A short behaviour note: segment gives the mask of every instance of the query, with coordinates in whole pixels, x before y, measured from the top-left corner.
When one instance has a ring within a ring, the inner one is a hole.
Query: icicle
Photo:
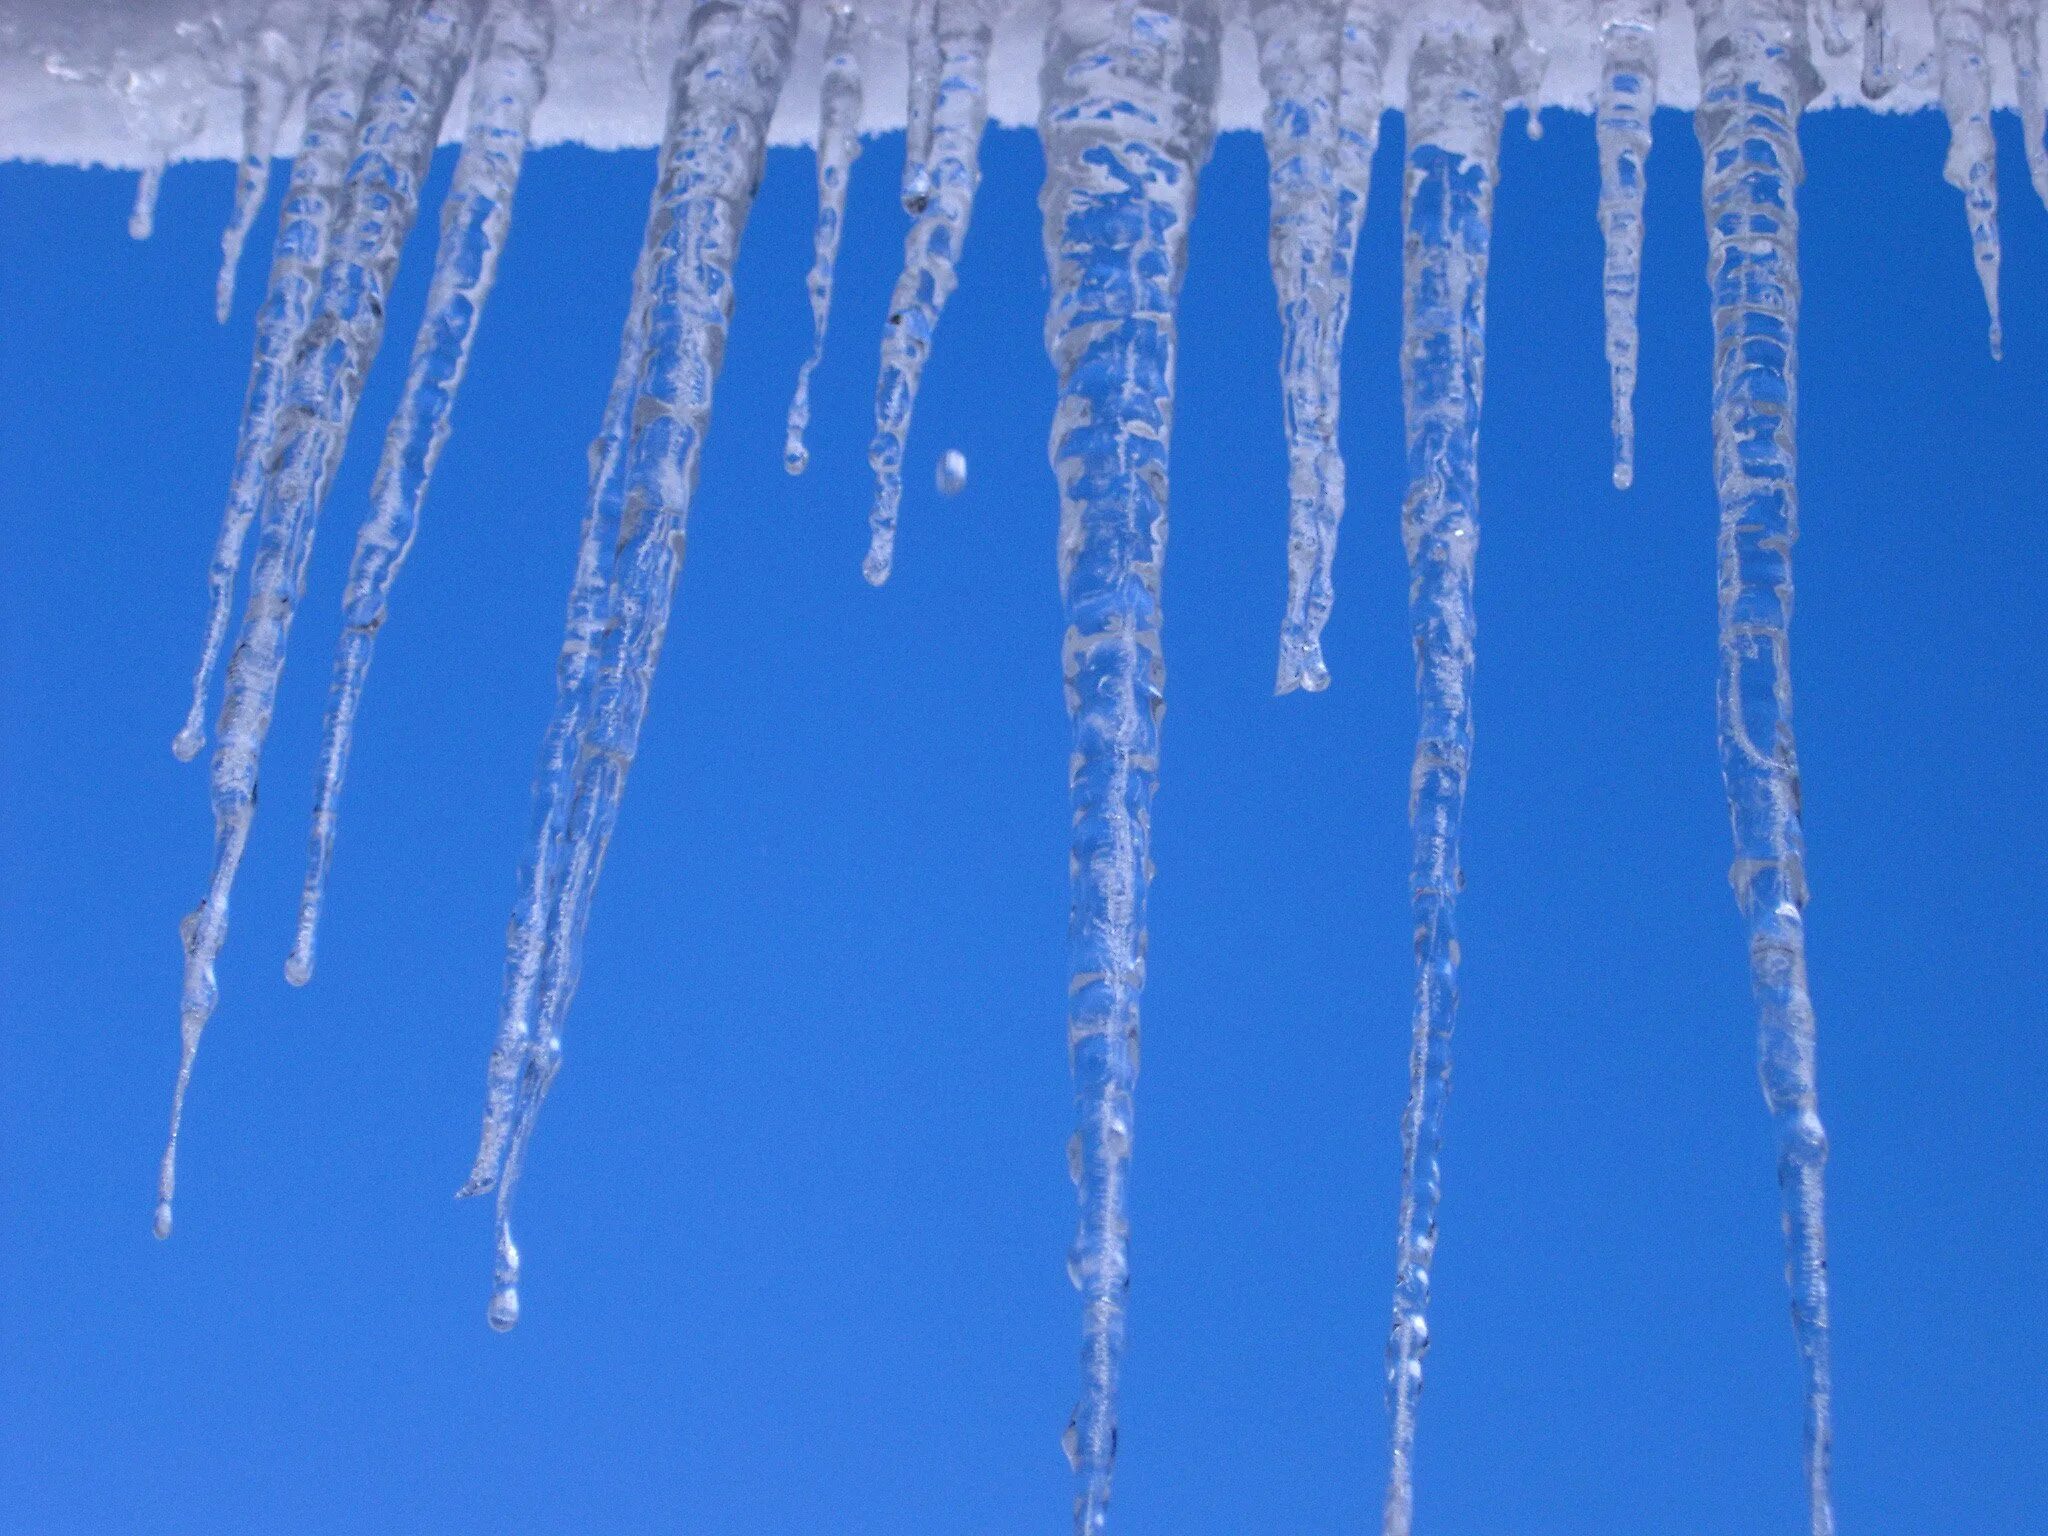
[[[356,713],[390,594],[414,541],[431,476],[449,434],[455,401],[508,230],[532,117],[541,100],[554,41],[554,19],[547,0],[495,0],[473,70],[465,139],[444,206],[434,275],[413,352],[404,395],[388,431],[371,495],[372,511],[359,532],[343,600],[344,625],[337,649],[331,695],[324,724],[306,876],[295,943],[285,974],[294,985],[304,985],[312,974],[315,939]]]
[[[206,122],[201,85],[193,60],[175,56],[119,70],[109,82],[118,99],[121,114],[130,131],[146,143],[149,157],[141,171],[128,223],[128,234],[137,241],[151,239],[163,175],[173,153],[197,136]]]
[[[932,189],[928,163],[931,152],[935,114],[944,62],[937,27],[938,0],[911,0],[907,31],[908,54],[905,147],[901,197],[906,212],[914,216],[922,211]]]
[[[1411,887],[1416,965],[1409,1094],[1402,1122],[1403,1159],[1397,1273],[1386,1365],[1391,1431],[1390,1472],[1383,1524],[1386,1536],[1409,1536],[1413,1506],[1413,1457],[1440,1186],[1438,1159],[1449,1087],[1459,952],[1455,931],[1462,815],[1472,741],[1471,691],[1475,633],[1472,587],[1478,536],[1478,450],[1484,358],[1486,277],[1504,100],[1513,86],[1520,30],[1509,0],[1475,0],[1437,11],[1418,37],[1409,75],[1404,193],[1404,334],[1401,360],[1410,483],[1401,523],[1411,574],[1409,603],[1420,721],[1411,779],[1410,811],[1414,837]]]
[[[688,43],[674,76],[671,112],[614,395],[598,450],[590,532],[601,538],[613,496],[620,506],[612,582],[599,634],[584,631],[587,565],[579,568],[537,799],[536,832],[508,950],[506,1007],[492,1061],[483,1143],[466,1194],[497,1185],[496,1269],[488,1319],[502,1331],[518,1320],[519,1255],[509,1227],[513,1201],[535,1118],[560,1061],[560,1028],[576,986],[589,905],[638,741],[680,567],[687,514],[733,302],[732,270],[762,166],[767,130],[788,65],[797,0],[739,0],[738,4],[701,6],[692,13]],[[573,793],[558,823],[557,752],[573,774]],[[593,673],[588,652],[594,641],[602,651]]]
[[[282,122],[300,84],[298,44],[287,25],[305,25],[304,14],[276,6],[239,46],[239,86],[242,96],[242,148],[232,214],[222,236],[222,263],[216,284],[216,317],[223,324],[231,312],[239,264],[246,239],[265,199]]]
[[[1803,909],[1806,899],[1788,643],[1793,593],[1791,549],[1797,533],[1795,430],[1799,286],[1796,191],[1802,168],[1797,133],[1800,110],[1819,85],[1806,54],[1806,20],[1802,0],[1709,0],[1696,11],[1702,97],[1695,121],[1705,160],[1703,187],[1715,336],[1713,419],[1719,500],[1720,746],[1736,851],[1731,877],[1748,930],[1753,988],[1759,1015],[1760,1076],[1776,1129],[1793,1316],[1806,1382],[1806,1456],[1812,1536],[1830,1536],[1830,1357],[1823,1196],[1826,1138],[1817,1113],[1814,1017],[1805,976]]]
[[[1599,215],[1605,246],[1604,282],[1605,344],[1611,382],[1614,449],[1613,483],[1619,489],[1629,488],[1634,478],[1634,398],[1639,350],[1637,315],[1643,243],[1646,162],[1650,153],[1657,91],[1657,27],[1663,0],[1603,0],[1598,14],[1602,45],[1601,86],[1595,115],[1601,172]]]
[[[1318,637],[1331,602],[1326,544],[1333,543],[1342,509],[1344,471],[1337,440],[1337,407],[1329,341],[1337,232],[1336,167],[1343,13],[1340,0],[1254,0],[1250,14],[1266,99],[1264,139],[1269,168],[1269,256],[1281,326],[1280,376],[1289,468],[1289,601],[1281,632],[1276,692],[1319,691],[1329,683]]]
[[[2003,356],[1999,308],[2000,242],[1996,177],[1996,146],[1991,127],[1991,76],[1987,50],[1988,26],[1983,0],[1933,0],[1942,105],[1952,135],[1944,169],[1945,179],[1963,193],[1974,260],[1989,312],[1989,348],[1994,359]]]
[[[1060,490],[1059,570],[1065,614],[1064,675],[1073,735],[1068,1037],[1079,1127],[1068,1153],[1082,1208],[1068,1273],[1083,1296],[1083,1391],[1063,1441],[1081,1484],[1074,1509],[1077,1536],[1104,1530],[1116,1447],[1116,1402],[1129,1274],[1127,1190],[1150,865],[1150,804],[1156,781],[1165,671],[1160,639],[1160,585],[1165,543],[1177,301],[1199,169],[1210,152],[1219,67],[1219,15],[1214,0],[1058,0],[1048,31],[1040,118],[1047,172],[1040,200],[1052,291],[1045,335],[1060,384],[1049,453]]]
[[[204,742],[207,703],[226,633],[244,545],[263,493],[278,417],[300,341],[317,298],[345,174],[354,155],[364,95],[388,39],[390,7],[375,0],[337,7],[328,22],[315,75],[307,94],[306,123],[285,194],[266,297],[256,319],[253,355],[228,498],[208,575],[208,617],[187,718],[172,747],[180,761],[194,759]]]
[[[168,164],[168,151],[152,150],[152,158],[139,172],[136,192],[128,219],[127,230],[131,238],[138,241],[145,241],[153,237],[156,207],[160,196],[162,179]]]
[[[365,375],[381,340],[389,290],[450,97],[466,62],[482,0],[413,0],[364,107],[358,154],[343,185],[332,250],[314,313],[301,341],[262,499],[258,549],[243,627],[230,668],[211,780],[218,847],[207,896],[181,926],[186,952],[181,1004],[182,1052],[160,1181],[157,1231],[168,1234],[183,1103],[200,1037],[217,1001],[214,965],[225,939],[229,897],[253,820],[259,760],[321,506],[339,461]]]
[[[1861,0],[1864,17],[1863,58],[1861,89],[1869,100],[1881,99],[1897,86],[1904,74],[1899,37],[1891,25],[1887,8],[1888,0]]]
[[[1997,0],[2013,59],[2016,95],[2031,179],[2038,196],[2048,207],[2048,110],[2044,110],[2040,0]]]
[[[831,25],[826,44],[826,65],[819,93],[820,111],[816,151],[818,199],[813,262],[807,281],[814,328],[813,348],[800,368],[786,423],[785,466],[791,474],[801,474],[809,463],[804,438],[810,416],[810,378],[822,360],[832,300],[835,266],[842,230],[851,168],[860,151],[859,126],[862,107],[861,61],[857,34],[860,23],[858,9],[846,0],[835,0],[831,7]]]
[[[895,287],[883,336],[876,402],[876,430],[868,455],[878,485],[870,521],[871,541],[862,572],[871,585],[883,585],[890,573],[902,486],[902,464],[917,388],[941,313],[957,282],[956,268],[967,233],[979,177],[978,150],[987,117],[986,80],[995,0],[935,0],[934,35],[941,62],[929,124],[929,147],[922,161],[924,194],[906,240],[904,268]]]

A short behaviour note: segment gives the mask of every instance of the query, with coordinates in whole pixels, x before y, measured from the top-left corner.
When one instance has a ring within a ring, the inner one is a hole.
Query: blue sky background
[[[148,1235],[174,1058],[179,917],[199,897],[211,851],[204,769],[174,762],[261,276],[248,279],[230,327],[210,319],[224,165],[174,169],[156,236],[122,234],[132,177],[0,166],[0,1506],[12,1531],[58,1533],[995,1533],[1064,1529],[1071,1487],[1057,1439],[1076,1387],[1077,1309],[1062,1263],[1074,1216],[1063,1044],[1066,800],[1032,136],[993,132],[962,285],[947,313],[914,435],[897,573],[872,593],[859,578],[880,315],[900,256],[899,136],[872,143],[857,172],[811,470],[779,465],[786,395],[808,338],[809,156],[773,156],[741,278],[678,613],[523,1205],[526,1320],[505,1339],[485,1327],[489,1212],[449,1198],[467,1165],[580,502],[651,176],[651,156],[551,150],[530,161],[512,246],[368,692],[317,976],[303,993],[283,982],[337,596],[423,294],[430,234],[413,251],[311,572],[182,1161],[178,1236]],[[1714,538],[1698,148],[1664,113],[1652,166],[1638,490],[1609,489],[1594,164],[1588,119],[1553,114],[1542,142],[1507,145],[1492,280],[1465,988],[1421,1449],[1420,1526],[1429,1536],[1800,1530],[1799,1403],[1713,721]],[[1804,532],[1795,630],[1831,1167],[1841,1529],[1853,1534],[2036,1530],[2048,1494],[2048,1050],[2043,1047],[2044,442],[2048,442],[2048,225],[2001,118],[2008,360],[1990,361],[1935,115],[1811,117],[1805,132]],[[1261,153],[1248,134],[1221,142],[1204,188],[1189,270],[1167,585],[1171,676],[1133,1198],[1135,1284],[1115,1526],[1130,1536],[1353,1532],[1375,1527],[1383,1483],[1381,1381],[1409,1020],[1404,818],[1413,719],[1400,504],[1396,127],[1382,151],[1345,374],[1351,497],[1323,698],[1269,696],[1284,587],[1283,469]],[[930,489],[942,449],[962,448],[974,475],[958,500]]]

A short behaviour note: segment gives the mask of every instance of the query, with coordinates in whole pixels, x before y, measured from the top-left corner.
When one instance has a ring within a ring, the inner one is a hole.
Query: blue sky
[[[523,1203],[527,1310],[517,1332],[487,1329],[488,1210],[449,1200],[468,1159],[583,484],[652,172],[649,156],[551,150],[531,160],[510,248],[411,566],[380,642],[344,810],[318,976],[298,993],[282,976],[346,553],[424,291],[424,236],[316,551],[180,1170],[178,1233],[148,1235],[175,1051],[178,917],[199,897],[211,848],[204,774],[168,751],[181,719],[259,283],[210,320],[225,165],[174,169],[153,242],[122,233],[132,177],[0,166],[0,1508],[32,1533],[978,1532],[1062,1529],[1071,1496],[1057,1442],[1078,1381],[1064,1167],[1064,728],[1034,138],[989,139],[981,204],[919,407],[896,574],[873,593],[860,581],[876,337],[900,251],[899,136],[871,144],[857,170],[811,469],[790,481],[780,425],[807,330],[808,154],[777,152],[749,236],[676,621]],[[1466,960],[1418,1511],[1428,1535],[1799,1528],[1797,1378],[1713,735],[1714,513],[1698,156],[1688,123],[1663,113],[1652,165],[1637,490],[1610,488],[1591,125],[1554,113],[1538,145],[1510,125],[1491,286]],[[1989,357],[1943,130],[1934,116],[1809,118],[1797,656],[1831,1170],[1840,1512],[1845,1533],[2032,1530],[2048,1495],[2043,443],[2048,440],[2048,218],[2026,187],[2015,124],[2002,116],[2007,361]],[[1400,496],[1396,127],[1382,152],[1345,375],[1351,498],[1322,698],[1269,696],[1284,591],[1284,465],[1256,139],[1227,137],[1206,177],[1186,295],[1168,581],[1169,704],[1136,1142],[1133,1312],[1115,1523],[1126,1534],[1357,1532],[1377,1523],[1409,968],[1403,820],[1412,721]],[[968,455],[957,499],[929,488],[941,449]]]

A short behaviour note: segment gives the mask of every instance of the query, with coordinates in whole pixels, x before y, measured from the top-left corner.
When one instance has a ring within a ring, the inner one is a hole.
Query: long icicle
[[[622,354],[636,353],[623,447],[601,464],[593,506],[604,503],[617,472],[621,507],[613,577],[596,672],[578,687],[589,689],[573,760],[574,788],[556,850],[533,855],[550,892],[537,983],[516,998],[518,956],[509,963],[506,1018],[495,1053],[485,1139],[472,1189],[497,1182],[496,1263],[488,1320],[502,1331],[518,1321],[520,1259],[510,1226],[514,1197],[536,1116],[560,1062],[562,1024],[575,989],[591,900],[643,724],[682,559],[686,522],[734,300],[732,272],[764,158],[767,129],[787,70],[798,0],[741,0],[698,7],[674,79],[662,164]],[[491,1124],[507,1064],[511,1069],[509,1114],[499,1129]],[[564,657],[579,643],[574,603]]]
[[[1478,539],[1478,451],[1484,363],[1485,291],[1504,99],[1510,90],[1520,28],[1509,0],[1477,0],[1440,13],[1422,30],[1410,63],[1404,203],[1403,397],[1409,477],[1401,527],[1411,574],[1409,605],[1420,723],[1411,776],[1412,865],[1410,878],[1416,964],[1409,1093],[1402,1121],[1403,1159],[1396,1282],[1386,1360],[1391,1465],[1383,1521],[1385,1536],[1409,1536],[1414,1509],[1413,1458],[1440,1190],[1439,1151],[1451,1076],[1451,1043],[1458,997],[1457,895],[1461,884],[1460,837],[1471,750],[1475,623],[1472,588]]]
[[[1807,897],[1789,657],[1797,510],[1795,434],[1797,387],[1799,114],[1818,85],[1806,52],[1806,15],[1802,0],[1711,0],[1696,11],[1702,95],[1695,122],[1704,154],[1703,193],[1715,338],[1713,390],[1714,470],[1721,511],[1718,547],[1720,752],[1735,845],[1731,879],[1746,924],[1758,1026],[1761,1084],[1776,1130],[1793,1319],[1805,1376],[1807,1477],[1811,1536],[1833,1536],[1830,1496],[1831,1380],[1823,1188],[1826,1136],[1817,1112],[1814,1015],[1807,987],[1803,911]]]
[[[1618,490],[1633,484],[1635,457],[1633,400],[1638,370],[1639,338],[1637,318],[1644,236],[1644,201],[1658,83],[1657,28],[1664,0],[1602,0],[1598,14],[1602,50],[1601,77],[1595,122],[1601,177],[1598,216],[1604,243],[1605,350],[1610,372],[1614,455],[1612,480]]]
[[[1316,692],[1328,685],[1329,673],[1321,651],[1321,636],[1334,600],[1333,577],[1338,531],[1345,508],[1344,464],[1337,439],[1344,339],[1350,311],[1357,247],[1369,201],[1373,158],[1377,151],[1384,100],[1384,72],[1393,38],[1394,18],[1386,0],[1344,0],[1339,42],[1339,85],[1334,153],[1334,232],[1329,242],[1326,313],[1321,326],[1317,395],[1327,405],[1331,453],[1321,476],[1321,496],[1306,534],[1297,522],[1290,526],[1288,600],[1282,628],[1275,692],[1284,694],[1298,687]]]
[[[822,361],[832,302],[836,261],[843,228],[850,172],[860,150],[859,129],[863,100],[858,8],[848,0],[833,0],[824,72],[819,91],[819,123],[816,147],[818,206],[814,236],[814,260],[806,281],[813,320],[813,346],[798,372],[786,423],[785,466],[791,474],[801,474],[809,463],[805,435],[811,412],[810,386],[813,373]]]
[[[1068,1040],[1079,1126],[1068,1152],[1081,1210],[1068,1273],[1083,1297],[1082,1393],[1063,1441],[1078,1480],[1076,1536],[1097,1536],[1105,1527],[1117,1443],[1116,1406],[1129,1278],[1127,1191],[1150,866],[1150,806],[1156,783],[1164,682],[1159,598],[1166,536],[1177,305],[1199,172],[1213,139],[1221,22],[1213,0],[1057,0],[1047,36],[1040,127],[1047,168],[1040,199],[1051,291],[1045,337],[1060,384],[1049,453],[1060,491],[1059,574],[1066,621],[1062,663],[1072,732]]]
[[[274,13],[268,14],[238,46],[238,63],[242,101],[242,145],[232,213],[222,235],[222,261],[216,284],[216,319],[225,324],[231,312],[239,265],[246,240],[265,199],[282,123],[300,84],[298,43]],[[291,19],[303,25],[305,17],[295,13]]]
[[[358,535],[343,599],[343,623],[323,730],[304,888],[294,946],[285,970],[289,981],[302,986],[312,975],[318,921],[334,844],[340,799],[357,714],[377,635],[388,614],[389,596],[413,545],[432,474],[450,432],[454,406],[508,232],[533,115],[543,95],[554,42],[554,16],[548,0],[495,0],[477,50],[463,147],[444,203],[434,272],[400,405],[390,425],[371,493],[372,509]]]
[[[1268,162],[1270,215],[1268,249],[1281,327],[1280,370],[1283,423],[1287,452],[1289,600],[1281,631],[1276,692],[1318,691],[1329,682],[1316,635],[1330,606],[1329,563],[1321,557],[1325,538],[1335,536],[1335,521],[1323,514],[1334,503],[1341,513],[1343,467],[1337,444],[1336,401],[1324,394],[1332,382],[1327,360],[1338,221],[1336,171],[1343,20],[1342,0],[1253,0],[1250,15],[1266,102],[1262,130]]]
[[[342,452],[366,373],[381,341],[390,287],[450,97],[468,57],[481,0],[410,0],[391,48],[366,97],[357,157],[344,182],[329,261],[277,426],[276,446],[262,500],[258,549],[243,627],[230,667],[211,779],[217,851],[207,894],[182,925],[185,959],[181,1001],[181,1054],[154,1225],[160,1238],[171,1231],[176,1156],[182,1111],[200,1038],[218,1000],[214,966],[226,936],[230,893],[253,821],[261,747],[270,722],[291,622],[301,594],[317,518]]]
[[[902,491],[903,461],[918,385],[942,311],[957,283],[957,266],[967,234],[979,178],[978,150],[987,119],[986,81],[995,0],[936,0],[934,34],[940,58],[938,87],[930,115],[929,146],[923,164],[925,193],[906,238],[904,266],[893,291],[882,341],[876,401],[876,429],[868,454],[877,484],[863,575],[877,587],[889,578]]]
[[[338,6],[327,24],[314,77],[307,92],[305,128],[285,193],[266,296],[256,318],[253,355],[228,496],[208,574],[208,616],[187,719],[172,744],[181,761],[194,759],[205,742],[208,701],[227,631],[244,546],[262,496],[281,407],[301,339],[316,302],[338,212],[343,180],[355,151],[365,92],[388,43],[392,6],[376,0]]]
[[[1933,0],[1942,107],[1950,130],[1950,144],[1944,164],[1945,179],[1963,194],[1973,257],[1989,313],[1988,347],[1994,359],[2002,357],[1999,287],[2001,256],[1996,175],[1996,144],[1991,125],[1992,96],[1985,0]]]
[[[2048,206],[2048,108],[2044,108],[2041,28],[2042,0],[1996,0],[2014,64],[2016,98],[2021,119],[2023,140],[2032,183],[2044,206]]]

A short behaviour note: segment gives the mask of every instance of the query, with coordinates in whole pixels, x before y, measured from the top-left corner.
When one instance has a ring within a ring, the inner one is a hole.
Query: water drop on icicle
[[[279,419],[269,478],[263,488],[258,550],[244,622],[230,668],[211,780],[217,851],[207,894],[183,925],[185,962],[181,1001],[181,1058],[159,1190],[160,1202],[171,1203],[183,1104],[201,1034],[217,1003],[215,963],[226,938],[229,898],[253,821],[259,763],[321,506],[338,463],[364,379],[381,340],[388,293],[450,96],[467,60],[481,0],[422,0],[408,10],[365,103],[357,156],[344,183],[330,261]]]
[[[1337,231],[1336,175],[1342,12],[1339,0],[1255,0],[1250,14],[1266,101],[1263,123],[1268,166],[1270,214],[1268,249],[1281,327],[1280,379],[1287,454],[1289,605],[1282,625],[1276,691],[1321,690],[1329,683],[1318,636],[1330,604],[1328,549],[1341,519],[1344,471],[1337,440],[1337,406],[1327,359]]]
[[[1458,995],[1459,952],[1455,928],[1463,808],[1471,756],[1475,621],[1472,587],[1478,540],[1478,454],[1485,343],[1485,289],[1504,102],[1514,85],[1520,26],[1508,0],[1488,0],[1457,20],[1425,23],[1410,63],[1403,210],[1404,237],[1402,378],[1409,484],[1401,522],[1411,575],[1409,605],[1420,721],[1409,789],[1413,852],[1410,876],[1416,970],[1408,1097],[1402,1120],[1402,1167],[1396,1284],[1385,1361],[1391,1430],[1384,1536],[1409,1536],[1414,1510],[1413,1458],[1441,1180],[1439,1162]]]
[[[472,69],[468,125],[443,208],[434,272],[410,362],[404,394],[388,430],[371,494],[372,509],[359,531],[343,597],[343,623],[322,734],[306,874],[287,980],[303,986],[312,975],[317,927],[334,841],[352,734],[378,631],[387,617],[389,597],[415,539],[432,474],[451,430],[453,410],[508,232],[533,115],[543,95],[554,42],[554,19],[547,0],[493,0]]]
[[[926,193],[906,238],[904,268],[894,288],[883,336],[876,400],[876,430],[868,454],[877,482],[863,575],[873,586],[885,583],[890,573],[902,488],[902,462],[918,387],[941,313],[957,282],[956,266],[966,238],[979,178],[978,150],[987,118],[986,81],[995,0],[935,0],[933,33],[940,60],[936,93],[929,115],[929,149],[924,159]]]
[[[246,238],[265,200],[282,123],[300,85],[299,43],[290,29],[308,25],[302,9],[289,12],[279,5],[241,41],[236,51],[238,82],[242,97],[242,142],[232,214],[222,236],[222,261],[216,285],[216,318],[224,324],[231,313],[239,265]]]
[[[1994,359],[2003,356],[1999,301],[2000,245],[1996,175],[1996,145],[1991,126],[1991,75],[1987,50],[1988,32],[1983,0],[1933,0],[1942,105],[1951,132],[1944,168],[1945,179],[1963,193],[1973,257],[1989,311],[1989,348]]]
[[[633,759],[672,607],[689,509],[734,298],[732,279],[739,241],[762,170],[768,126],[785,77],[796,23],[796,0],[739,0],[736,4],[697,7],[673,82],[673,103],[611,401],[593,459],[594,484],[558,678],[557,708],[546,738],[530,849],[508,947],[505,1003],[489,1072],[484,1132],[466,1194],[497,1186],[493,1325],[509,1326],[519,1278],[519,1255],[510,1230],[513,1204],[536,1117],[560,1062],[560,1031],[576,987],[591,900]],[[593,596],[597,554],[608,525],[617,530],[608,591]]]
[[[963,490],[967,482],[969,465],[965,455],[958,449],[949,449],[942,454],[936,466],[935,475],[936,488],[942,495],[955,496]]]
[[[1638,367],[1639,339],[1637,317],[1644,233],[1645,182],[1656,103],[1658,65],[1656,31],[1664,0],[1602,0],[1598,16],[1602,49],[1601,76],[1595,121],[1601,176],[1598,216],[1604,243],[1605,351],[1610,370],[1614,450],[1613,483],[1619,489],[1629,488],[1634,478],[1634,397]]]
[[[837,255],[842,234],[851,168],[860,151],[859,128],[863,99],[859,38],[860,17],[855,5],[843,1],[832,5],[824,74],[819,90],[819,123],[816,147],[818,206],[814,236],[814,259],[806,281],[813,320],[813,345],[799,372],[787,419],[784,459],[789,474],[801,474],[809,463],[804,439],[810,415],[810,386],[813,373],[822,360],[831,308]]]
[[[1823,1188],[1826,1142],[1817,1111],[1814,1014],[1807,988],[1803,912],[1807,898],[1789,659],[1793,582],[1791,551],[1797,532],[1795,417],[1797,393],[1799,114],[1818,82],[1805,53],[1805,6],[1798,0],[1707,0],[1695,10],[1702,93],[1695,122],[1704,157],[1703,195],[1715,340],[1713,383],[1714,465],[1720,506],[1718,711],[1721,760],[1736,852],[1732,881],[1748,934],[1763,1091],[1774,1121],[1794,1326],[1805,1379],[1807,1484],[1811,1536],[1833,1536],[1830,1495],[1831,1375]]]
[[[2000,10],[2013,61],[2016,97],[2022,126],[2022,134],[2032,183],[2044,206],[2048,206],[2048,108],[2044,108],[2044,90],[2041,30],[2042,0],[1993,0]]]
[[[1051,291],[1045,336],[1060,385],[1049,451],[1060,494],[1059,574],[1066,624],[1063,665],[1072,733],[1068,1046],[1075,1081],[1080,1218],[1071,1271],[1082,1293],[1082,1393],[1065,1443],[1080,1484],[1075,1506],[1076,1536],[1099,1536],[1105,1526],[1117,1442],[1116,1407],[1128,1286],[1128,1156],[1144,962],[1151,798],[1156,785],[1164,679],[1159,603],[1165,544],[1177,305],[1198,178],[1213,136],[1221,25],[1214,0],[1151,0],[1134,26],[1129,9],[1092,0],[1057,0],[1047,36],[1040,124],[1047,171],[1041,199]]]
[[[329,19],[306,100],[306,122],[285,193],[265,299],[256,316],[253,353],[228,496],[209,569],[207,622],[187,717],[173,744],[174,755],[187,762],[196,756],[205,741],[205,719],[213,678],[226,636],[243,549],[263,493],[277,421],[302,336],[316,301],[340,201],[341,185],[354,154],[364,96],[388,40],[390,7],[363,0],[339,7]]]

